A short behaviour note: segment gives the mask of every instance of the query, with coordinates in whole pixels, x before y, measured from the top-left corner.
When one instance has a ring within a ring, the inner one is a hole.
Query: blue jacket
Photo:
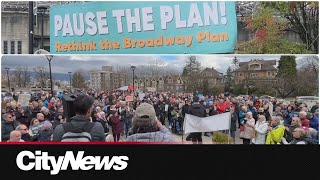
[[[317,116],[315,116],[314,115],[313,120],[310,121],[309,124],[311,128],[313,128],[318,131],[319,129],[319,120]]]
[[[240,123],[241,125],[244,120],[245,116],[242,114],[244,113],[241,109],[239,113],[239,115]],[[247,111],[248,112],[246,113],[251,112],[248,107]]]

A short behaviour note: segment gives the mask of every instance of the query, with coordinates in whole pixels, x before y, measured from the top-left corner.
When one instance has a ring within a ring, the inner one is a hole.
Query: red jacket
[[[310,127],[309,122],[309,120],[305,118],[303,119],[301,119],[301,125],[302,127],[306,127],[309,128]]]
[[[226,109],[230,106],[230,102],[225,102],[223,103],[218,103],[217,106],[217,110],[219,114],[224,113]]]
[[[123,125],[120,119],[120,116],[113,116],[110,118],[112,129],[113,134],[119,134],[123,132]]]

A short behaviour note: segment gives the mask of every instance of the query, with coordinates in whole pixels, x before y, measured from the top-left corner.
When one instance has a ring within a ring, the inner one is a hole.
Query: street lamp
[[[50,78],[50,82],[51,86],[50,84],[51,92],[51,98],[54,97],[53,94],[53,89],[52,80],[51,65],[51,60],[53,59],[53,55],[45,55],[45,56],[49,63],[49,68]]]
[[[135,66],[131,66],[131,68],[133,72],[133,92],[134,90],[134,84],[135,86],[134,81],[134,71],[136,67]]]
[[[7,70],[7,74],[8,84],[9,92],[11,92],[10,85],[9,74],[8,73],[10,69],[11,68],[5,67],[6,72]]]
[[[72,92],[71,83],[72,82],[71,77],[71,73],[73,72],[68,72],[70,81],[70,92]]]

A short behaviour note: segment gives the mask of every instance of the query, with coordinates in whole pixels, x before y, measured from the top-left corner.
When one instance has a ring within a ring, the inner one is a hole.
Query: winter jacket
[[[217,110],[219,114],[222,113],[224,113],[226,109],[230,106],[230,102],[226,102],[222,103],[218,103],[217,106]]]
[[[89,133],[91,135],[92,139],[92,141],[101,141],[105,142],[105,136],[104,127],[100,124],[102,123],[95,122],[94,126],[93,127]],[[70,121],[75,128],[82,128],[86,122],[90,121],[89,118],[83,115],[77,115],[73,117],[72,117]],[[58,124],[54,130],[52,141],[58,141],[58,142],[62,140],[62,137],[65,133],[64,129],[62,125],[63,124]]]
[[[49,129],[40,130],[39,134],[39,138],[38,141],[41,142],[47,142],[51,141],[51,136],[53,133],[53,129],[51,128]]]
[[[22,124],[26,125],[28,127],[30,122],[29,121],[28,117],[23,114],[22,113],[17,111],[16,113],[15,111],[16,120]]]
[[[236,125],[238,120],[238,116],[236,112],[234,112],[231,114],[231,118],[230,131],[236,131]]]
[[[4,142],[8,140],[9,140],[11,131],[15,130],[16,128],[19,124],[18,122],[14,120],[15,121],[13,121],[9,123],[5,121],[1,121],[1,141]]]
[[[245,128],[243,136],[244,139],[252,139],[252,136],[254,132],[254,130],[252,126],[256,125],[255,124],[255,121],[252,117],[251,119],[247,119],[246,123],[244,124],[245,126]]]
[[[191,115],[193,115],[199,117],[206,117],[207,115],[206,116],[206,111],[204,107],[200,104],[192,104],[189,109],[187,113]]]
[[[317,116],[313,116],[313,118],[309,123],[311,128],[312,128],[318,131],[319,129],[319,118]]]
[[[294,129],[299,127],[300,126],[296,126],[290,125],[289,127],[288,125],[289,131],[285,129],[284,138],[285,138],[287,142],[290,142],[294,139],[293,138],[292,132],[294,131]]]
[[[123,133],[123,126],[124,128],[122,121],[120,120],[120,116],[112,116],[111,118],[110,116],[111,127],[112,125],[112,130],[113,134],[118,134]]]
[[[240,123],[241,125],[244,120],[244,118],[247,116],[245,116],[243,111],[241,110],[240,109],[239,115],[240,121]],[[244,113],[246,113],[251,112],[250,111],[248,108],[247,112]]]
[[[163,126],[160,130],[155,132],[141,133],[134,134],[127,137],[126,141],[129,142],[175,142],[175,140],[171,133],[167,128]]]
[[[285,128],[284,126],[279,125],[277,126],[270,131],[267,136],[266,143],[267,144],[276,144],[280,143],[283,136],[284,136]]]
[[[301,126],[303,127],[305,127],[309,128],[310,127],[309,122],[310,121],[306,118],[302,119],[301,120]]]
[[[266,137],[268,125],[266,121],[260,122],[261,121],[257,121],[255,128],[256,134],[256,136],[253,143],[256,144],[265,144],[266,141]]]

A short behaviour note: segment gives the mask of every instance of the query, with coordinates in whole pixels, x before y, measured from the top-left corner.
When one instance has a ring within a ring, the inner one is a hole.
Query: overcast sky
[[[133,65],[137,66],[155,63],[156,59],[162,65],[166,66],[167,64],[171,68],[175,68],[182,72],[183,66],[185,64],[185,60],[191,55],[172,55],[168,56],[152,55],[55,55],[51,61],[52,71],[54,73],[66,73],[70,71],[73,72],[77,70],[81,70],[88,71],[96,69],[101,69],[101,66],[109,65],[114,66],[128,66]],[[203,67],[213,67],[220,72],[225,73],[227,69],[230,65],[232,63],[232,59],[236,56],[240,62],[249,61],[253,59],[274,60],[279,60],[280,56],[274,55],[257,55],[253,56],[243,55],[196,55],[197,59]],[[8,55],[2,56],[1,63],[1,67],[2,71],[6,66],[13,70],[17,66],[28,66],[30,70],[34,67],[39,66],[44,66],[48,67],[48,62],[44,55]],[[308,56],[303,56],[297,55],[297,65],[301,64],[305,58],[308,58]]]

